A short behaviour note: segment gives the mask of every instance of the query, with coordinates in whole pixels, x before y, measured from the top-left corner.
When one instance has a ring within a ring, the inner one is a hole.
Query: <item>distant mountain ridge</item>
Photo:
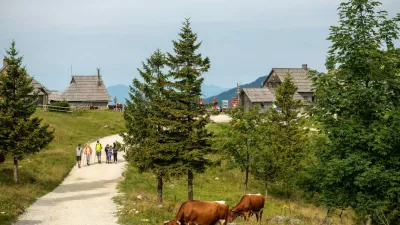
[[[202,89],[203,98],[205,98],[219,94],[225,91],[229,90],[229,88],[224,88],[211,84],[202,84]]]
[[[230,89],[217,95],[211,96],[207,98],[206,97],[203,101],[204,104],[212,103],[212,102],[214,98],[215,97],[219,105],[221,105],[222,100],[228,100],[230,105],[231,98],[237,96],[236,90],[236,86],[235,88]],[[263,81],[264,82],[266,78],[266,76],[263,76],[256,79],[256,80],[250,83],[243,85],[240,86],[240,88],[260,88]]]

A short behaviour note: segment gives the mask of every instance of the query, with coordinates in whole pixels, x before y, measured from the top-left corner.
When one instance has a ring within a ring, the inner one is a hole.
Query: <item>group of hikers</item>
[[[89,143],[88,143],[85,148],[81,148],[83,147],[79,143],[76,149],[76,158],[77,164],[79,168],[81,167],[82,155],[86,156],[87,165],[90,166],[92,155],[92,149]],[[118,153],[117,144],[115,141],[112,145],[107,144],[105,148],[104,149],[106,156],[106,163],[108,164],[113,163],[117,164],[117,157]],[[97,159],[99,164],[101,164],[101,161],[102,145],[98,140],[95,146],[95,147],[95,148]],[[113,157],[113,161],[112,163],[112,159]]]

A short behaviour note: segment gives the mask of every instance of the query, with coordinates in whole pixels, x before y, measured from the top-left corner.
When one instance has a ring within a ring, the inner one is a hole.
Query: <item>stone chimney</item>
[[[307,64],[302,64],[302,69],[306,69],[307,70],[308,69]]]
[[[98,86],[101,86],[101,81],[100,68],[96,68],[97,70],[98,82]]]
[[[4,68],[7,64],[6,59],[5,61],[5,56],[3,59],[3,66]]]

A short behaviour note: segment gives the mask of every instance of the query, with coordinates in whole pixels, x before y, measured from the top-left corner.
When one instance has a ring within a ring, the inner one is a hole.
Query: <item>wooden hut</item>
[[[62,93],[60,97],[61,100],[69,101],[70,106],[75,107],[89,107],[87,106],[97,107],[103,109],[107,108],[108,103],[111,99],[100,74],[100,70],[98,70],[98,74],[90,76],[72,76],[70,84]]]
[[[312,82],[309,76],[309,72],[307,66],[307,64],[303,64],[301,68],[273,68],[265,80],[260,88],[244,88],[239,90],[238,93],[239,105],[243,106],[246,110],[250,107],[257,106],[261,107],[261,111],[264,111],[271,107],[275,99],[275,92],[277,87],[283,82],[286,75],[289,74],[293,77],[293,81],[297,88],[297,90],[294,95],[294,99],[303,101],[305,105],[309,104],[314,102],[314,92],[312,88]]]
[[[34,78],[32,81],[33,88],[34,86],[34,92],[35,90],[38,94],[38,105],[47,105],[49,102],[49,97],[50,91],[43,85],[36,80]],[[2,75],[6,75],[7,73],[7,68],[8,66],[5,60],[3,58],[3,65],[0,69],[0,76]]]

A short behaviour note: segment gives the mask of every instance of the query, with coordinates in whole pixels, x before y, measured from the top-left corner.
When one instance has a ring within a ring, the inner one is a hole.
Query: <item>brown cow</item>
[[[123,108],[123,105],[120,103],[119,102],[116,106],[117,111],[118,111],[122,112]]]
[[[256,216],[257,222],[260,218],[260,224],[261,222],[264,205],[265,200],[263,196],[260,194],[245,194],[241,199],[239,203],[229,211],[228,223],[229,222],[230,222],[237,218],[236,217],[240,216],[244,218],[244,221],[247,221],[253,214],[253,212]]]
[[[174,220],[166,221],[165,220],[164,225],[215,225],[219,223],[222,225],[226,225],[227,224],[229,209],[228,205],[222,201],[215,202],[199,201],[185,201],[181,206]]]

